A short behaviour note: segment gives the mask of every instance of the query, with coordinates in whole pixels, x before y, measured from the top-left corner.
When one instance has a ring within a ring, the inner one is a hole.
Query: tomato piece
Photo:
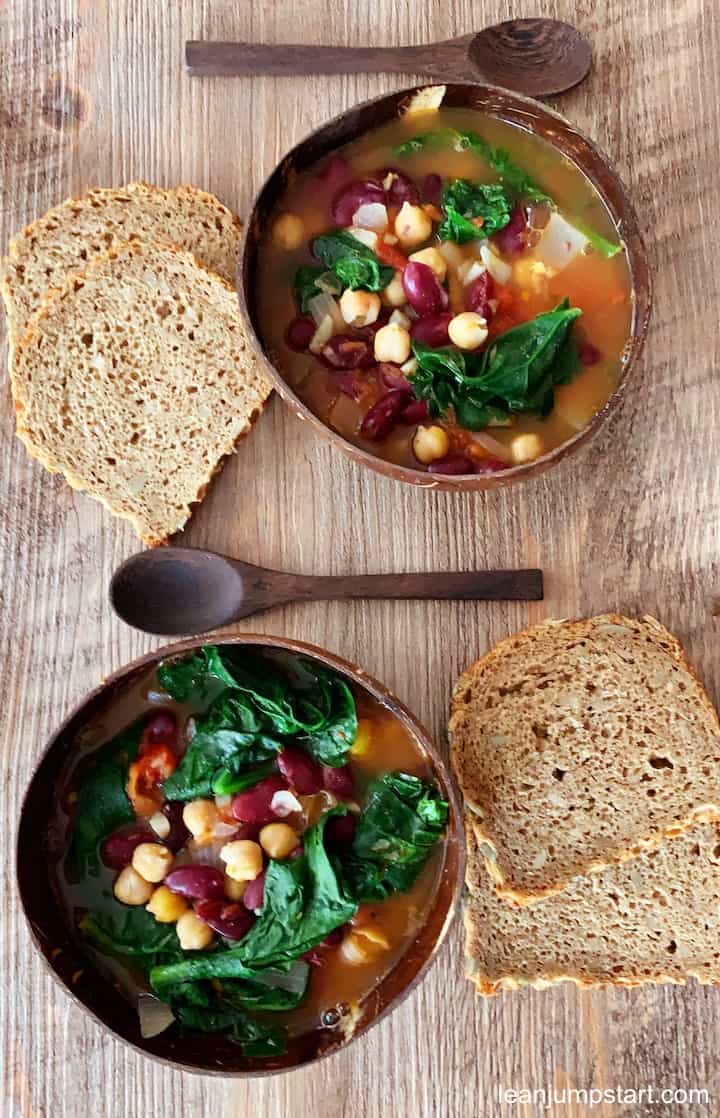
[[[388,244],[379,239],[375,249],[378,259],[383,263],[394,267],[402,271],[408,265],[408,259],[401,251],[393,246]]]
[[[158,786],[168,779],[177,766],[178,760],[174,752],[169,746],[162,744],[148,744],[144,745],[138,759],[130,765],[126,790],[136,815],[141,816],[150,816],[158,810],[162,803],[162,796]]]

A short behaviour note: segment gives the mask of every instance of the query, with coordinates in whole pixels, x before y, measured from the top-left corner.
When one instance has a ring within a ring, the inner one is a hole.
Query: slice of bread
[[[586,620],[543,623],[507,639],[465,672],[454,689],[449,730],[454,769],[483,841],[486,867],[500,895],[522,904],[561,891],[575,875],[592,872],[656,847],[665,836],[681,833],[693,823],[720,819],[720,729],[714,708],[687,663],[681,645],[655,619],[634,620],[613,614]]]
[[[720,985],[720,834],[716,825],[703,824],[663,843],[658,849],[594,875],[574,879],[564,892],[529,906],[512,905],[499,898],[483,866],[482,841],[468,825],[467,897],[465,912],[467,970],[479,993],[488,995],[529,985],[540,988],[562,981],[571,981],[582,987],[610,985],[633,986],[651,982],[684,983],[689,975],[706,984]]]
[[[201,500],[212,476],[258,416],[271,390],[246,342],[234,289],[223,279],[201,266],[190,253],[158,243],[134,241],[92,259],[84,273],[70,275],[60,289],[50,292],[15,351],[10,368],[17,417],[17,432],[30,453],[52,472],[61,472],[71,485],[102,501],[115,514],[129,518],[146,544],[158,545],[183,526],[194,502]]]
[[[37,310],[47,289],[62,285],[68,273],[83,270],[93,256],[134,239],[166,241],[190,251],[205,265],[233,283],[241,228],[240,220],[214,196],[189,186],[166,190],[139,182],[123,188],[102,188],[90,190],[80,198],[65,201],[28,226],[11,240],[0,270],[0,284],[7,311],[11,348],[20,339],[33,312]]]

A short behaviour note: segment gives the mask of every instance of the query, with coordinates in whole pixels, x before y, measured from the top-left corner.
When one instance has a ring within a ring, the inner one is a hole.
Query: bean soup
[[[82,751],[63,787],[58,824],[65,847],[57,885],[70,921],[91,959],[138,1008],[143,1036],[155,1035],[167,1028],[224,1033],[237,1042],[247,1058],[267,1059],[284,1053],[288,1036],[334,1026],[348,1035],[366,997],[406,951],[426,919],[437,886],[448,807],[434,784],[430,763],[401,721],[375,698],[317,661],[283,652],[231,646],[207,646],[182,658],[163,661],[109,716],[100,744]]]
[[[258,313],[264,345],[292,389],[330,427],[366,451],[406,467],[445,475],[498,472],[535,459],[572,438],[603,408],[621,378],[631,328],[632,293],[626,252],[600,196],[578,167],[542,138],[472,109],[442,108],[431,113],[410,113],[346,145],[330,158],[291,181],[264,238],[258,258]]]

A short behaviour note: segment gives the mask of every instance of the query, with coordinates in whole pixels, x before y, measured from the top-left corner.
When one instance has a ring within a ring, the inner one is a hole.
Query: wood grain
[[[720,697],[720,654],[712,603],[718,592],[720,543],[720,404],[714,382],[720,366],[717,189],[720,166],[719,12],[709,0],[609,0],[415,3],[289,0],[253,4],[198,0],[169,5],[141,0],[7,0],[0,4],[0,241],[67,194],[142,177],[165,186],[187,181],[216,192],[243,214],[255,189],[285,149],[331,114],[400,84],[391,77],[352,76],[193,81],[183,71],[184,42],[201,38],[248,40],[363,45],[427,42],[470,32],[481,22],[540,14],[575,21],[594,43],[595,66],[589,80],[557,104],[610,154],[637,199],[656,272],[656,306],[645,358],[620,413],[584,453],[520,488],[464,496],[402,487],[362,470],[314,437],[277,399],[217,482],[186,534],[187,541],[273,567],[341,575],[365,571],[540,566],[548,572],[545,603],[339,603],[287,607],[243,626],[308,639],[362,663],[400,696],[439,737],[454,676],[494,641],[537,618],[619,610],[653,613],[683,638],[716,700]],[[567,1117],[720,1113],[720,1070],[716,1057],[720,993],[697,986],[581,994],[571,987],[477,1001],[462,975],[459,929],[426,981],[398,1010],[355,1047],[310,1071],[268,1080],[232,1082],[183,1075],[145,1060],[104,1035],[55,988],[33,955],[14,892],[12,839],[24,785],[43,742],[63,713],[103,674],[159,643],[125,628],[111,616],[105,595],[111,570],[138,547],[130,529],[32,463],[14,438],[11,406],[5,383],[0,433],[0,596],[3,678],[0,737],[4,798],[0,887],[0,1112],[9,1118],[118,1118],[153,1115],[354,1118],[541,1115],[539,1106],[512,1107],[498,1102],[497,1087],[702,1087],[711,1092],[708,1106],[562,1106],[550,1111]]]

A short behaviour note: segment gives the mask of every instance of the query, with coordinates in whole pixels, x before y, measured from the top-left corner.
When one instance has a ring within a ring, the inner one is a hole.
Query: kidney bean
[[[448,326],[453,316],[449,311],[418,318],[411,326],[411,337],[421,343],[436,348],[449,344]]]
[[[422,197],[424,202],[430,204],[439,205],[441,199],[442,189],[442,181],[441,176],[435,173],[431,173],[425,176],[422,188]]]
[[[344,799],[352,799],[354,795],[354,782],[350,766],[348,764],[338,767],[323,766],[322,771],[324,788],[338,797]]]
[[[410,261],[403,271],[402,278],[404,290],[409,302],[419,315],[424,316],[436,314],[446,309],[448,304],[448,297],[447,292],[441,285],[435,274],[429,266],[417,261]]]
[[[480,474],[486,474],[503,471],[509,468],[508,464],[499,459],[493,457],[489,457],[475,462],[475,473]]]
[[[224,878],[222,873],[216,868],[210,865],[188,864],[172,870],[165,876],[164,883],[172,892],[192,899],[201,900],[219,900],[224,898]]]
[[[408,393],[402,390],[392,390],[383,395],[376,403],[369,408],[362,422],[360,429],[361,436],[369,440],[378,441],[387,436],[396,424],[400,414],[410,399]]]
[[[429,410],[427,401],[423,400],[413,400],[403,409],[398,418],[398,423],[405,425],[411,425],[421,423],[425,421],[429,418]]]
[[[177,720],[173,712],[169,710],[160,710],[149,715],[145,723],[142,734],[142,745],[166,744],[172,747],[176,745],[177,735]]]
[[[325,188],[329,190],[334,194],[352,177],[352,168],[350,162],[343,157],[338,155],[334,155],[327,162],[317,175],[317,179],[322,183]]]
[[[272,798],[277,791],[287,790],[288,784],[283,776],[274,774],[264,779],[252,787],[240,793],[233,798],[231,808],[233,816],[241,822],[248,823],[266,824],[273,821],[277,818],[271,807]]]
[[[203,900],[197,902],[194,907],[196,914],[215,931],[225,938],[233,940],[240,940],[245,936],[254,923],[254,916],[242,905],[220,900]]]
[[[474,464],[470,458],[464,454],[455,452],[448,455],[445,458],[436,460],[428,466],[428,472],[436,474],[453,475],[470,474],[475,472]]]
[[[407,175],[392,168],[387,168],[380,173],[380,178],[383,182],[388,174],[392,173],[394,177],[386,193],[387,201],[391,204],[399,206],[406,202],[415,205],[420,202],[420,191],[417,185]]]
[[[338,192],[333,200],[331,208],[331,215],[334,222],[340,226],[350,226],[355,213],[361,205],[373,203],[385,204],[385,193],[382,187],[378,182],[370,180],[356,181],[344,187]]]
[[[131,863],[135,848],[142,843],[157,841],[157,837],[149,828],[135,825],[130,825],[115,832],[105,839],[100,850],[100,856],[103,863],[111,869],[121,870]]]
[[[311,316],[297,316],[289,325],[285,333],[285,341],[289,348],[297,352],[302,352],[306,351],[313,336],[316,330],[316,325]]]
[[[161,810],[170,823],[170,832],[163,842],[171,851],[176,852],[184,846],[191,834],[183,822],[183,803],[178,801],[164,801]]]
[[[311,966],[318,967],[322,965],[323,960],[317,948],[313,948],[304,953],[301,957],[303,961],[307,962]]]
[[[305,750],[294,746],[286,746],[278,755],[277,759],[278,769],[292,787],[300,794],[309,795],[321,791],[323,784],[321,768]]]
[[[492,316],[490,305],[490,301],[493,297],[495,288],[494,281],[489,271],[485,272],[472,281],[464,288],[464,304],[467,310],[481,314],[488,322]]]
[[[321,947],[330,947],[338,945],[343,940],[343,927],[335,929],[325,937],[318,946]]]
[[[296,860],[304,855],[304,845],[301,841],[287,856],[287,860]]]
[[[399,366],[388,362],[383,362],[378,365],[378,371],[380,378],[385,386],[390,389],[400,390],[411,394],[413,390],[411,384],[400,371]]]
[[[581,341],[578,346],[578,353],[581,363],[586,366],[590,366],[596,364],[601,360],[602,356],[601,352],[591,343],[587,341]]]
[[[264,824],[257,822],[249,823],[244,823],[233,833],[231,841],[242,840],[248,840],[257,841],[260,830]]]
[[[349,369],[371,366],[374,362],[374,357],[370,346],[367,340],[346,334],[332,336],[321,351],[320,358],[326,365],[336,369]]]
[[[509,223],[502,229],[491,235],[491,239],[500,252],[504,254],[518,253],[524,249],[527,235],[527,214],[525,209],[519,201],[512,209]]]
[[[349,813],[343,816],[333,816],[327,821],[324,833],[325,845],[330,850],[341,850],[350,846],[354,840],[357,825],[355,815]]]
[[[255,879],[247,883],[243,893],[242,902],[249,911],[256,913],[262,909],[264,898],[265,871],[262,871]]]

